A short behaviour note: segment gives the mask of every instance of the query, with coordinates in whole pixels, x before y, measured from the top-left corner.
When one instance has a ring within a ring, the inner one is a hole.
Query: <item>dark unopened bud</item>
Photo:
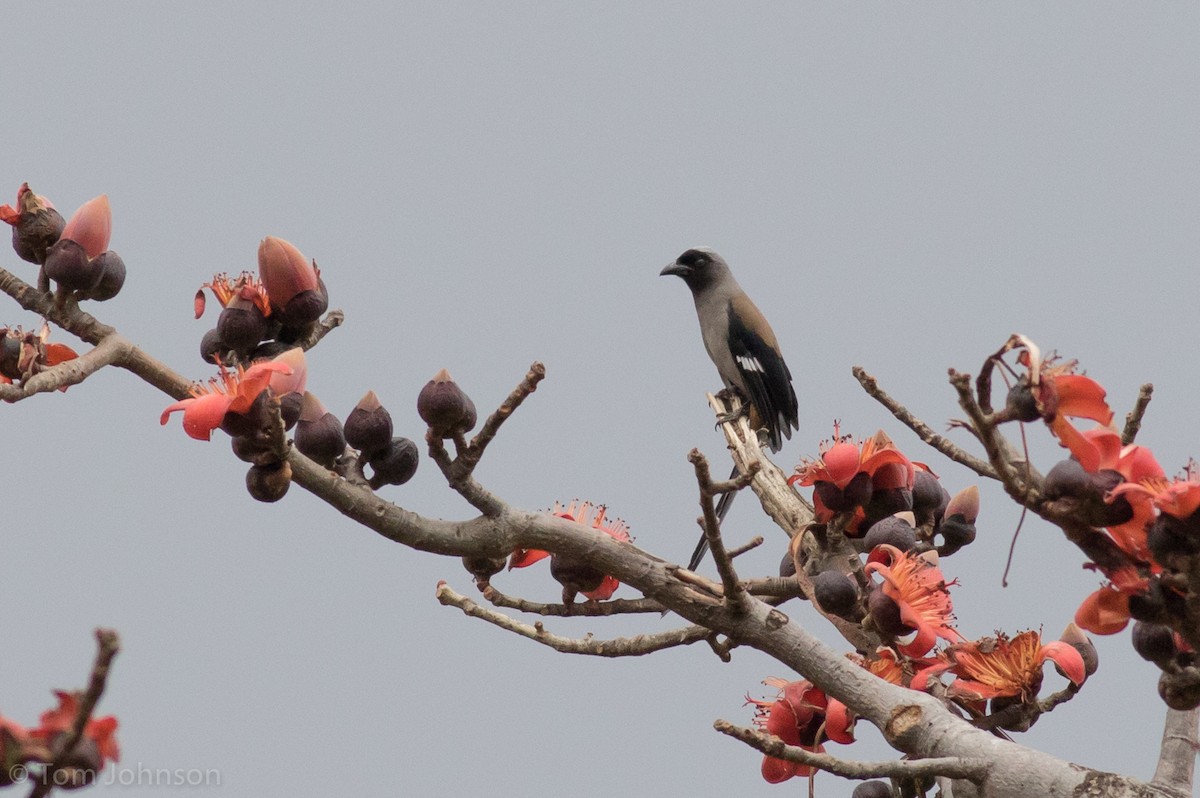
[[[1174,673],[1164,672],[1160,677],[1158,684],[1159,694],[1162,699],[1170,708],[1180,711],[1188,711],[1200,706],[1200,676],[1193,667]]]
[[[90,289],[84,292],[84,298],[99,301],[106,301],[116,296],[123,286],[126,276],[126,268],[122,258],[114,251],[106,250],[91,262],[91,266],[96,276],[96,282]]]
[[[878,780],[871,780],[862,782],[855,787],[852,793],[852,798],[892,798],[892,791],[889,782]]]
[[[4,209],[0,209],[0,218],[13,224],[12,239],[13,248],[21,259],[40,265],[44,262],[48,248],[58,240],[65,226],[65,221],[61,215],[48,200],[35,194],[29,189],[28,184],[23,184],[18,194],[16,209],[7,208],[10,214],[15,213],[16,218],[5,217]]]
[[[915,518],[914,526],[921,527],[941,519],[945,507],[950,500],[949,494],[934,474],[928,471],[919,469],[915,471],[914,484],[912,490],[913,511]]]
[[[291,430],[299,420],[302,410],[304,398],[304,394],[294,391],[280,396],[280,412],[286,430]]]
[[[913,631],[913,628],[904,623],[901,618],[899,605],[880,588],[874,588],[868,596],[868,611],[876,629],[886,636],[899,637]]]
[[[372,488],[385,484],[402,485],[409,481],[416,472],[419,461],[418,447],[409,438],[397,437],[392,439],[387,447],[372,454],[368,462],[374,472],[371,481]]]
[[[21,380],[24,376],[21,369],[22,337],[12,330],[4,330],[0,337],[0,374],[11,380]]]
[[[295,431],[295,444],[304,455],[327,468],[332,468],[336,461],[345,451],[346,443],[341,423],[333,414],[329,413],[316,397],[306,391],[302,409]]]
[[[1015,420],[1028,423],[1038,420],[1042,416],[1030,386],[1026,381],[1022,380],[1014,385],[1008,392],[1006,400],[1006,410],[1008,415]]]
[[[814,485],[814,492],[824,506],[831,511],[837,513],[850,511],[867,503],[871,499],[872,489],[870,476],[864,472],[859,472],[853,476],[845,488],[839,488],[835,483],[826,481],[817,481]]]
[[[63,288],[69,290],[83,290],[90,289],[96,280],[96,275],[92,270],[84,246],[70,239],[60,239],[47,250],[44,268],[45,274]]]
[[[864,507],[865,520],[860,529],[865,529],[882,519],[900,512],[911,511],[912,507],[912,492],[906,487],[893,487],[881,488],[876,484],[871,495],[871,499]]]
[[[274,448],[267,435],[254,434],[249,436],[231,436],[231,448],[234,454],[242,461],[256,465],[265,465],[279,462],[279,456],[274,452]]]
[[[359,450],[367,457],[387,447],[392,442],[393,423],[389,412],[383,407],[374,391],[369,391],[349,414],[344,425],[344,430],[347,443],[352,447]]]
[[[221,312],[216,327],[221,340],[233,350],[245,353],[255,348],[265,335],[267,322],[261,311],[254,303],[235,295]]]
[[[916,545],[916,532],[911,522],[912,513],[901,513],[884,518],[871,525],[863,539],[864,548],[869,551],[882,544],[891,545],[902,551],[908,551]]]
[[[1141,593],[1130,595],[1128,601],[1129,616],[1136,620],[1152,623],[1166,623],[1173,617],[1181,617],[1185,611],[1183,598],[1173,590],[1164,588],[1159,579],[1151,578],[1145,591]]]
[[[219,358],[223,356],[229,349],[220,339],[218,331],[214,328],[206,331],[201,340],[200,347],[200,353],[203,360],[210,365],[221,362]]]
[[[246,487],[251,496],[256,500],[269,503],[277,501],[283,497],[287,492],[291,482],[292,471],[290,465],[286,460],[268,465],[255,465],[250,468],[246,476]]]
[[[255,399],[245,413],[227,412],[223,418],[220,427],[223,431],[232,436],[251,436],[266,428],[270,421],[270,394],[266,391],[262,391]]]
[[[506,567],[507,557],[494,558],[482,557],[463,557],[462,561],[465,568],[481,583],[487,583],[492,576],[500,572]]]
[[[779,569],[779,577],[786,578],[794,577],[797,573],[795,561],[790,548],[783,556],[780,562]]]
[[[844,574],[835,570],[827,570],[819,573],[812,578],[814,596],[818,604],[825,612],[835,615],[846,617],[852,614],[858,599],[858,593],[852,580]]]
[[[1133,624],[1131,635],[1131,642],[1134,649],[1142,658],[1164,667],[1174,658],[1177,652],[1173,634],[1170,628],[1162,625],[1138,621]]]
[[[566,555],[552,554],[551,558],[550,569],[552,577],[563,586],[563,604],[572,603],[577,593],[593,591],[599,588],[604,578],[605,574],[583,560]]]
[[[1071,510],[1080,521],[1090,526],[1102,527],[1119,525],[1133,518],[1133,509],[1125,497],[1119,496],[1110,503],[1105,501],[1105,494],[1124,481],[1124,477],[1114,470],[1101,470],[1095,473],[1087,472],[1078,461],[1073,458],[1057,463],[1046,476],[1044,484],[1046,497],[1053,501],[1072,501]]]
[[[1157,562],[1164,565],[1171,566],[1175,560],[1200,553],[1200,539],[1184,523],[1169,514],[1163,513],[1157,517],[1148,530],[1147,539],[1147,546]]]
[[[457,433],[465,433],[473,427],[477,419],[474,403],[453,380],[446,369],[442,369],[434,377],[420,392],[417,402],[418,413],[436,437],[450,437]]]

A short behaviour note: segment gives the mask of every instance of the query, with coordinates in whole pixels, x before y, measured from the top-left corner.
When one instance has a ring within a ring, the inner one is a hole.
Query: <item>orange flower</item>
[[[954,645],[939,654],[942,663],[920,671],[914,679],[914,687],[920,678],[922,685],[929,677],[948,670],[958,676],[947,690],[949,695],[975,700],[1003,697],[1018,697],[1025,702],[1036,697],[1042,683],[1044,663],[1048,660],[1055,662],[1069,680],[1079,686],[1086,678],[1083,660],[1078,651],[1068,643],[1057,641],[1042,645],[1039,631],[1028,630],[1011,639],[999,632],[995,638],[988,637]]]
[[[877,545],[869,556],[865,570],[868,574],[878,573],[883,580],[880,588],[899,608],[901,622],[917,631],[913,641],[898,646],[901,653],[911,657],[922,657],[933,647],[937,638],[952,642],[962,640],[962,635],[951,625],[954,618],[947,584],[937,564],[937,555],[933,551],[920,554],[904,552],[888,544]]]
[[[877,648],[876,659],[868,660],[856,654],[847,654],[848,658],[881,679],[895,685],[905,685],[906,680],[903,667],[899,661],[895,651],[887,647]],[[826,715],[826,724],[825,733],[831,741],[843,744],[849,744],[855,741],[854,732],[855,716],[846,705],[836,699],[829,697]]]
[[[227,413],[245,414],[261,393],[267,388],[273,373],[292,374],[292,368],[284,362],[264,361],[251,365],[247,370],[239,366],[235,373],[221,366],[217,377],[209,380],[207,386],[197,385],[191,389],[192,397],[174,403],[164,410],[160,418],[160,424],[165,425],[171,413],[183,410],[183,428],[189,436],[199,440],[210,440],[212,431],[220,426]]]
[[[572,581],[588,599],[598,601],[606,600],[614,594],[620,583],[616,578],[598,571],[588,565],[553,554],[552,572],[561,569],[564,573],[569,571]],[[622,520],[606,521],[607,508],[603,505],[594,505],[589,502],[573,502],[565,506],[556,501],[552,514],[560,518],[602,531],[617,540],[626,542],[631,540],[627,525]],[[552,555],[546,551],[538,549],[516,549],[510,557],[509,570],[526,567]]]
[[[912,488],[915,477],[915,468],[912,462],[898,450],[888,436],[881,430],[860,445],[856,445],[849,436],[841,436],[839,426],[835,423],[833,440],[822,442],[818,460],[802,462],[787,482],[804,486],[814,486],[814,500],[818,521],[828,521],[837,513],[853,510],[867,503],[876,489],[895,488]]]
[[[825,716],[828,700],[824,693],[806,680],[787,682],[783,679],[768,678],[763,683],[780,689],[776,700],[753,699],[747,696],[746,703],[756,705],[754,723],[786,744],[817,753],[823,753]],[[779,783],[795,777],[806,777],[812,775],[814,767],[764,755],[761,770],[764,779],[770,783]]]
[[[1085,598],[1075,614],[1075,623],[1080,627],[1096,634],[1105,635],[1114,634],[1123,630],[1130,620],[1129,597],[1146,593],[1150,585],[1149,579],[1143,576],[1131,565],[1107,572],[1109,582]]]
[[[1140,494],[1148,497],[1152,504],[1162,512],[1182,521],[1191,517],[1200,507],[1200,476],[1197,463],[1190,459],[1182,474],[1169,482],[1164,476],[1146,475],[1136,482],[1128,482],[1118,486],[1112,491],[1112,495],[1125,495],[1128,499],[1133,494]]]
[[[1021,420],[1030,421],[1040,416],[1063,443],[1076,432],[1066,417],[1093,419],[1104,425],[1110,424],[1114,414],[1105,401],[1106,393],[1102,386],[1086,376],[1074,374],[1078,362],[1073,360],[1058,362],[1054,355],[1043,358],[1039,349],[1031,340],[1020,334],[1014,334],[1006,343],[1004,351],[1022,350],[1017,360],[1028,369],[1022,383],[1010,393],[1009,406]]]
[[[25,332],[19,327],[13,328],[0,328],[0,383],[10,384],[17,380],[24,380],[61,363],[77,358],[77,353],[66,345],[47,341],[50,331],[49,325],[44,323],[39,333]],[[66,387],[59,389],[65,391]]]
[[[59,706],[42,714],[39,727],[29,731],[31,737],[44,740],[52,747],[56,735],[68,733],[78,714],[80,694],[74,692],[54,691],[59,700]],[[119,723],[113,715],[100,718],[93,718],[88,721],[84,729],[84,738],[95,744],[100,759],[98,769],[108,761],[119,761],[120,752],[115,733]]]
[[[226,307],[235,298],[254,305],[261,312],[263,317],[269,317],[271,313],[270,301],[264,284],[250,272],[243,271],[238,277],[232,278],[226,273],[215,274],[211,282],[205,283],[198,289],[194,299],[195,318],[199,319],[203,315],[206,305],[205,288],[211,290],[222,307]]]

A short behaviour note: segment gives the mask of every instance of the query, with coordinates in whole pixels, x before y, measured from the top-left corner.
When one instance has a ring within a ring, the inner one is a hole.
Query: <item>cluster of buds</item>
[[[328,294],[315,261],[310,261],[292,244],[282,239],[269,236],[261,241],[258,250],[258,276],[246,271],[235,277],[220,273],[197,291],[194,302],[196,319],[203,315],[206,305],[205,289],[210,289],[222,307],[216,326],[203,335],[200,348],[202,358],[207,362],[232,363],[272,356],[290,347],[308,333],[328,307]]]
[[[71,292],[76,300],[89,299],[103,301],[115,297],[124,284],[126,270],[122,259],[117,253],[108,249],[111,231],[111,209],[107,198],[104,194],[87,202],[66,222],[48,199],[35,194],[26,183],[19,188],[16,206],[0,205],[0,220],[13,226],[12,245],[18,256],[41,267],[45,276],[54,281],[64,293]]]
[[[605,573],[586,560],[574,556],[535,549],[520,549],[513,552],[509,561],[509,569],[524,568],[550,556],[550,574],[562,587],[562,600],[565,605],[573,604],[578,594],[582,594],[588,601],[603,601],[611,598],[620,584],[616,578]],[[600,531],[619,541],[628,542],[632,540],[626,523],[619,519],[611,520],[607,518],[607,507],[588,502],[575,501],[565,506],[556,502],[551,514],[557,517],[591,529]],[[466,567],[482,582],[501,569],[487,571],[494,563],[473,561],[465,561]]]
[[[48,324],[43,324],[39,332],[25,332],[19,327],[12,328],[0,327],[0,383],[10,384],[23,381],[60,363],[75,359],[77,355],[71,348],[63,344],[47,341],[50,332]]]
[[[1025,367],[997,418],[1044,422],[1070,456],[1048,471],[1041,489],[1053,514],[1092,529],[1094,535],[1104,537],[1117,552],[1105,562],[1088,565],[1106,576],[1106,583],[1082,602],[1074,618],[1079,626],[1097,634],[1115,634],[1136,620],[1132,642],[1136,652],[1162,669],[1158,689],[1166,704],[1180,710],[1200,706],[1200,666],[1193,646],[1178,633],[1196,622],[1188,607],[1195,597],[1190,588],[1190,576],[1200,565],[1200,474],[1192,462],[1175,479],[1169,479],[1148,447],[1126,443],[1112,427],[1113,414],[1101,384],[1075,371],[1075,361],[1059,362],[1054,356],[1044,357],[1032,342],[1018,334],[1005,346],[1019,351],[1018,363]],[[1072,418],[1093,420],[1097,426],[1081,431],[1071,422]]]
[[[402,485],[409,481],[416,472],[419,460],[416,443],[407,438],[393,435],[392,417],[373,391],[369,391],[350,412],[344,424],[310,393],[304,395],[295,434],[296,447],[307,457],[328,468],[334,468],[339,460],[347,454],[347,446],[358,451],[358,462],[371,468],[369,483],[374,490],[386,485]]]
[[[0,787],[11,785],[33,763],[48,765],[61,757],[66,740],[78,714],[81,693],[55,691],[60,705],[43,713],[36,728],[27,728],[0,715]],[[119,747],[116,737],[117,719],[111,716],[90,719],[84,727],[83,735],[54,773],[52,784],[65,789],[72,789],[95,784],[98,774],[107,762],[119,760]]]

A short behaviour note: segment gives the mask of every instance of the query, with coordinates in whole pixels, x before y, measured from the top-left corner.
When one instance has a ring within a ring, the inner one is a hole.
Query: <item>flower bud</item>
[[[44,266],[45,275],[65,289],[83,291],[91,288],[97,279],[93,272],[85,248],[79,243],[66,237],[61,239],[48,249]]]
[[[1174,636],[1170,628],[1162,625],[1138,621],[1133,624],[1131,635],[1131,643],[1136,652],[1144,659],[1164,667],[1175,657],[1177,650],[1174,640]]]
[[[249,352],[262,340],[266,332],[267,322],[261,311],[254,303],[239,296],[234,296],[222,310],[218,318],[216,329],[220,338],[230,349],[243,353]]]
[[[369,459],[376,453],[388,447],[392,442],[393,423],[390,414],[381,404],[376,394],[369,390],[347,417],[344,428],[347,443],[354,448],[359,450]]]
[[[1196,678],[1194,669],[1186,669],[1176,673],[1164,673],[1160,675],[1158,686],[1160,697],[1170,708],[1180,711],[1190,711],[1200,705],[1200,681]]]
[[[338,458],[344,454],[346,443],[341,423],[333,414],[329,413],[321,403],[313,394],[306,392],[300,416],[295,429],[295,444],[301,453],[318,463],[328,468],[332,468]]]
[[[126,275],[126,268],[122,258],[115,251],[105,250],[91,262],[91,267],[96,275],[96,282],[85,294],[82,298],[98,301],[106,301],[116,296],[123,286]]]
[[[270,503],[280,500],[287,492],[291,482],[292,470],[287,460],[267,465],[255,465],[250,468],[246,477],[246,487],[251,496],[258,501]]]
[[[26,182],[21,187],[18,193],[16,209],[10,206],[0,206],[0,220],[12,225],[12,245],[18,256],[27,261],[40,265],[44,263],[47,250],[60,238],[66,222],[49,200],[33,193]]]
[[[901,618],[899,605],[880,588],[875,588],[868,594],[868,611],[876,629],[886,636],[893,637],[899,637],[914,631],[912,627],[908,626]]]
[[[367,461],[374,472],[369,484],[374,488],[384,485],[402,485],[411,479],[417,470],[419,459],[417,446],[412,440],[402,437],[396,437],[384,448],[373,453]]]
[[[563,604],[572,604],[577,593],[593,591],[599,588],[605,574],[581,559],[572,557],[568,555],[552,554],[550,565],[551,576],[563,586]]]
[[[893,794],[889,783],[881,780],[871,780],[862,782],[855,787],[852,793],[852,798],[892,798]]]
[[[902,551],[908,551],[916,545],[917,538],[915,529],[909,519],[913,517],[913,513],[905,512],[884,518],[871,525],[863,539],[863,547],[868,551],[874,549],[876,545],[885,544],[891,545]]]
[[[220,357],[230,349],[221,340],[217,330],[214,328],[207,331],[202,337],[200,345],[200,353],[203,360],[210,365],[214,363],[221,363]]]
[[[922,469],[916,469],[914,476],[914,482],[912,490],[913,511],[915,518],[914,526],[921,527],[931,522],[935,522],[941,519],[950,497],[948,492],[933,473]]]
[[[1069,644],[1079,653],[1084,665],[1084,677],[1091,677],[1098,669],[1098,652],[1091,640],[1078,625],[1073,622],[1068,624],[1061,636],[1060,640]],[[1056,669],[1062,674],[1064,672],[1056,665]]]
[[[457,433],[464,433],[473,428],[477,419],[474,403],[456,384],[446,369],[441,369],[422,390],[418,396],[417,405],[418,414],[427,424],[434,437],[451,437]]]
[[[462,560],[464,567],[476,578],[477,582],[484,584],[488,583],[491,577],[503,570],[507,562],[507,558],[468,557],[464,556]]]
[[[66,224],[61,235],[62,239],[75,241],[83,247],[89,260],[97,257],[108,248],[111,232],[111,209],[106,195],[101,195],[83,204]]]
[[[836,570],[828,570],[818,573],[812,580],[814,597],[819,605],[825,612],[843,617],[851,616],[858,600],[858,594],[854,584],[846,575]]]
[[[285,327],[298,328],[306,326],[319,319],[328,306],[328,295],[315,266],[292,243],[269,235],[261,241],[258,250],[259,275],[270,299],[272,309]]]
[[[281,416],[284,423],[285,430],[291,430],[297,423],[302,412],[304,398],[304,394],[299,392],[292,392],[284,395],[279,399]]]

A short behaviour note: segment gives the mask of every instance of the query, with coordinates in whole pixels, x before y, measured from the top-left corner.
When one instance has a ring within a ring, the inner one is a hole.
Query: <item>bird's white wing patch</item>
[[[747,355],[739,355],[736,358],[738,364],[741,369],[748,372],[755,372],[764,373],[764,369],[759,360],[755,357]]]

